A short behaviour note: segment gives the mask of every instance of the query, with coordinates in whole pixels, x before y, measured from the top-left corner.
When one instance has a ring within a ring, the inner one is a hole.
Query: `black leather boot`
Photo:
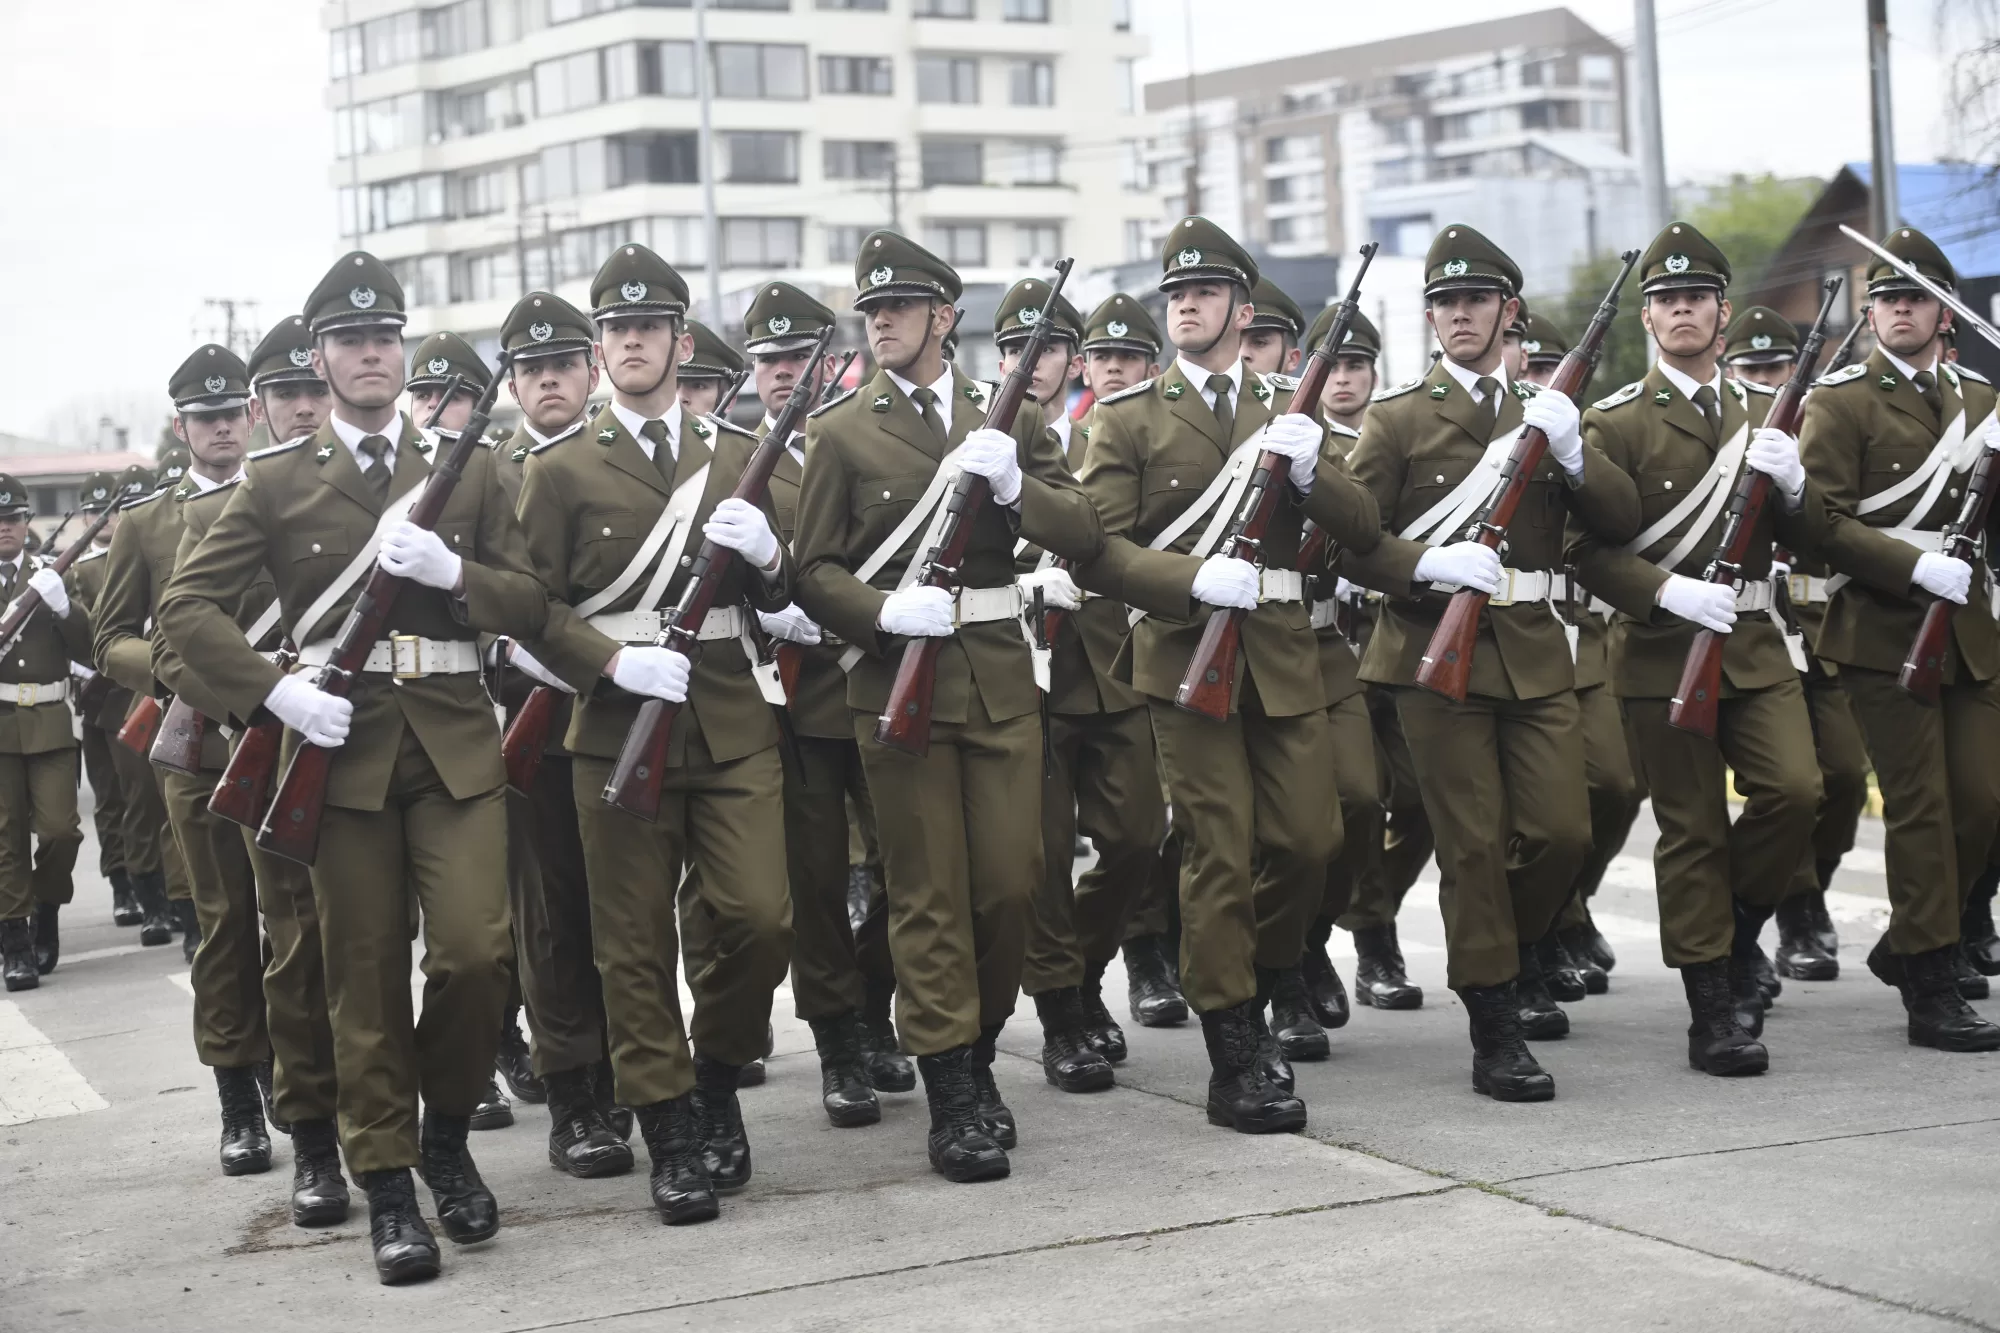
[[[1519,972],[1514,987],[1518,1003],[1518,1023],[1523,1037],[1528,1040],[1551,1040],[1566,1037],[1570,1030],[1570,1020],[1552,996],[1542,975],[1536,946],[1529,944],[1517,945]]]
[[[1280,1051],[1287,1060],[1312,1061],[1325,1060],[1330,1054],[1330,1042],[1326,1032],[1313,1014],[1302,968],[1280,970],[1275,977],[1270,1000],[1270,1024]]]
[[[766,1062],[775,1049],[775,1038],[774,1027],[767,1023],[767,1037],[765,1051],[763,1055],[739,1068],[737,1080],[738,1089],[763,1085],[767,1078]]]
[[[1534,945],[1543,983],[1551,996],[1558,1003],[1577,1003],[1585,999],[1589,992],[1580,970],[1570,957],[1556,930],[1552,928]]]
[[[1829,981],[1838,978],[1839,960],[1824,949],[1814,928],[1811,900],[1814,894],[1794,894],[1779,904],[1775,913],[1779,931],[1779,943],[1774,961],[1780,977],[1810,981]]]
[[[272,1131],[289,1136],[292,1132],[292,1126],[280,1119],[275,1111],[274,1090],[274,1065],[271,1057],[267,1057],[251,1067],[258,1087],[265,1117]]]
[[[252,1067],[244,1066],[231,1068],[219,1067],[214,1069],[221,1111],[220,1161],[224,1175],[231,1176],[262,1173],[270,1169],[272,1148],[263,1113],[263,1105]]]
[[[961,1046],[938,1054],[919,1056],[916,1063],[923,1080],[931,1118],[927,1144],[929,1160],[934,1170],[956,1184],[1004,1178],[1010,1173],[1010,1163],[1004,1147],[995,1140],[980,1114],[973,1046]]]
[[[32,927],[28,918],[0,920],[0,978],[4,978],[5,991],[11,992],[38,989],[40,973],[37,968],[32,945]]]
[[[140,936],[141,944],[149,947],[165,945],[171,942],[173,930],[173,917],[165,893],[164,872],[154,871],[135,876],[133,880],[134,891],[143,914]]]
[[[1354,998],[1360,1004],[1387,1010],[1404,1010],[1420,1008],[1423,1001],[1423,990],[1408,981],[1395,927],[1393,923],[1383,926],[1363,927],[1353,932],[1357,958]]]
[[[1128,979],[1128,1005],[1134,1019],[1145,1027],[1176,1027],[1187,1020],[1189,1011],[1183,992],[1169,965],[1166,938],[1160,935],[1136,936],[1124,942],[1122,952]]]
[[[1565,954],[1583,982],[1587,996],[1608,993],[1609,975],[1588,949],[1583,927],[1562,927],[1557,933]]]
[[[1086,966],[1085,979],[1079,994],[1085,1023],[1084,1034],[1091,1044],[1114,1066],[1128,1057],[1127,1041],[1121,1027],[1109,1012],[1102,999],[1102,980],[1107,963]]]
[[[1330,1030],[1345,1026],[1350,1017],[1350,1000],[1346,987],[1330,959],[1327,948],[1333,926],[1332,920],[1317,918],[1309,931],[1300,965],[1312,1014],[1323,1027]]]
[[[1501,1101],[1538,1101],[1554,1099],[1554,1079],[1533,1059],[1522,1036],[1519,1019],[1521,1005],[1513,981],[1496,986],[1462,988],[1458,993],[1467,1010],[1474,1054],[1472,1081],[1475,1091]]]
[[[385,1286],[437,1277],[441,1267],[439,1247],[420,1212],[411,1175],[407,1168],[357,1173],[357,1182],[368,1196],[373,1257],[379,1281]]]
[[[1295,1074],[1266,1016],[1277,986],[1278,970],[1258,966],[1254,969],[1257,987],[1252,1003],[1252,1022],[1257,1034],[1259,1067],[1266,1079],[1288,1094],[1295,1090]]]
[[[426,1107],[420,1130],[420,1174],[432,1193],[437,1215],[448,1239],[461,1245],[491,1240],[500,1226],[496,1199],[482,1181],[468,1147],[469,1116],[446,1116]]]
[[[601,1178],[624,1174],[635,1164],[631,1147],[613,1130],[595,1095],[592,1070],[587,1067],[551,1073],[543,1079],[551,1121],[548,1155],[551,1166],[577,1178]]]
[[[838,1128],[867,1126],[881,1121],[881,1105],[867,1077],[865,1055],[866,1032],[859,1014],[851,1012],[831,1018],[809,1020],[822,1073],[822,1106],[831,1124]]]
[[[1079,1093],[1108,1090],[1114,1083],[1114,1074],[1110,1063],[1086,1037],[1080,995],[1076,988],[1062,987],[1032,997],[1044,1034],[1041,1061],[1046,1080],[1061,1091]]]
[[[1961,939],[1973,968],[1985,976],[2000,975],[2000,937],[1996,932],[1992,909],[1996,886],[2000,884],[2000,867],[1988,867],[1975,882],[1962,913]]]
[[[113,890],[113,907],[114,923],[121,927],[138,925],[144,919],[144,912],[140,905],[130,876],[125,871],[115,871],[108,876]]]
[[[696,1054],[695,1059],[695,1085],[693,1093],[701,1141],[704,1167],[717,1193],[725,1195],[743,1190],[754,1175],[751,1153],[737,1095],[739,1067]]]
[[[503,1026],[496,1061],[497,1069],[514,1101],[532,1104],[544,1104],[548,1096],[543,1080],[534,1073],[529,1046],[518,1024],[519,1008],[510,1008]]]
[[[33,929],[33,954],[38,975],[47,975],[55,969],[60,956],[59,917],[60,905],[42,902],[36,905]]]
[[[1765,1012],[1769,1009],[1773,994],[1764,984],[1762,971],[1771,965],[1758,943],[1758,936],[1773,909],[1754,906],[1734,898],[1735,933],[1728,964],[1739,1025],[1752,1037],[1761,1037]]]
[[[495,1130],[512,1126],[515,1119],[510,1101],[499,1090],[497,1079],[489,1078],[488,1086],[469,1120],[470,1129],[477,1131]]]
[[[629,1142],[634,1126],[634,1111],[615,1102],[614,1077],[610,1063],[607,1058],[596,1063],[593,1072],[593,1089],[599,1107],[608,1125],[621,1141]]]
[[[865,1034],[864,1060],[868,1082],[878,1092],[910,1092],[916,1087],[916,1069],[910,1058],[899,1050],[899,1040],[893,1020],[894,986],[871,980],[865,983],[865,1000],[862,1018]]]
[[[172,900],[170,907],[174,922],[173,929],[181,934],[184,960],[191,965],[203,939],[202,929],[194,902],[190,899]]]
[[[1984,1020],[1967,1003],[1957,985],[1955,956],[1962,952],[1957,944],[1902,958],[1908,982],[1904,990],[1910,1044],[1952,1052],[1982,1052],[2000,1049],[2000,1027]]]
[[[1764,1045],[1742,1029],[1736,1018],[1727,959],[1720,959],[1702,963],[1685,965],[1680,969],[1691,1015],[1688,1037],[1688,1062],[1693,1068],[1718,1076],[1761,1074],[1768,1069],[1768,1052]]]
[[[1884,984],[1899,989],[1907,1005],[1909,1000],[1908,989],[1909,977],[1904,956],[1893,953],[1890,948],[1888,934],[1884,931],[1866,957],[1865,964],[1871,974]]]
[[[1004,1149],[1017,1147],[1018,1137],[1015,1117],[1001,1097],[993,1071],[997,1047],[997,1037],[1003,1025],[996,1025],[982,1029],[979,1039],[971,1047],[971,1065],[979,1121],[992,1139]]]
[[[293,1127],[294,1179],[290,1203],[293,1225],[304,1228],[338,1225],[347,1219],[350,1203],[348,1185],[342,1173],[334,1122],[328,1119],[298,1121]]]
[[[1244,1133],[1298,1132],[1304,1128],[1308,1117],[1302,1100],[1267,1078],[1260,1056],[1259,1001],[1254,998],[1236,1006],[1200,1013],[1200,1023],[1211,1066],[1205,1109],[1208,1122]]]
[[[1616,956],[1609,942],[1597,927],[1586,903],[1584,910],[1585,921],[1583,925],[1569,928],[1571,933],[1565,944],[1572,956],[1580,961],[1587,958],[1608,974],[1615,969]]]
[[[663,1222],[669,1226],[712,1220],[720,1214],[718,1198],[703,1161],[697,1113],[693,1093],[637,1108],[636,1121],[651,1160],[650,1189],[652,1201]]]
[[[1968,1000],[1983,1000],[1989,998],[1990,986],[1986,976],[1979,972],[1962,943],[1953,952],[1951,956],[1957,990],[1962,998]]]

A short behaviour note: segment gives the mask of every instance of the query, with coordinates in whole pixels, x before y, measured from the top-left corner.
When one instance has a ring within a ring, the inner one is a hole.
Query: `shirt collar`
[[[1182,375],[1188,382],[1206,395],[1209,378],[1216,373],[1224,374],[1230,379],[1232,403],[1240,397],[1245,366],[1240,359],[1232,361],[1228,369],[1222,372],[1209,371],[1192,363],[1184,356],[1176,356],[1176,364]]]
[[[360,443],[372,433],[346,421],[336,412],[330,415],[329,420],[336,435],[354,455],[358,465],[365,468],[369,461],[361,454]],[[400,414],[381,435],[389,443],[383,457],[385,463],[393,468],[402,427],[402,418]]]
[[[582,416],[554,434],[545,436],[524,419],[522,424],[525,432],[539,445],[546,445],[575,432],[587,419],[587,415]]]
[[[947,362],[940,378],[929,386],[937,400],[937,407],[941,421],[948,432],[952,421],[952,364]],[[895,372],[885,368],[885,372],[897,388],[907,397],[911,396],[919,386]]]
[[[1934,382],[1938,377],[1937,361],[1935,357],[1927,367],[1917,367],[1903,360],[1883,346],[1882,354],[1903,377],[1913,383],[1917,373],[1927,369],[1933,376]]]
[[[1674,387],[1680,391],[1691,403],[1694,399],[1696,391],[1703,385],[1684,373],[1661,360],[1657,363],[1658,368]],[[1722,383],[1722,376],[1719,368],[1705,386],[1714,390],[1718,403],[1721,399]]]
[[[611,408],[615,416],[638,443],[649,459],[653,457],[654,443],[641,432],[650,419],[619,403],[614,397]],[[665,424],[668,442],[675,458],[678,458],[678,443],[681,431],[682,408],[677,399],[660,419]]]
[[[191,467],[185,475],[197,486],[197,494],[206,493],[222,486],[242,479],[244,475],[243,469],[239,468],[234,475],[222,482],[210,481],[203,476]]]
[[[1066,411],[1057,417],[1056,421],[1050,428],[1057,436],[1065,457],[1070,445],[1074,424]]]
[[[1483,407],[1476,384],[1481,372],[1462,366],[1447,356],[1441,359],[1441,363],[1451,377],[1458,383]],[[1510,381],[1503,361],[1489,376],[1497,382],[1499,393],[1503,393],[1508,389]]]

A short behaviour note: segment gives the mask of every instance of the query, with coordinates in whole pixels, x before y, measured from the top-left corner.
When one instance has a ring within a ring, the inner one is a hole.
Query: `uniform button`
[[[1948,498],[1957,498],[1959,494],[1958,488],[1950,488],[1948,492]]]
[[[1170,488],[1177,488],[1180,483],[1178,478],[1171,478],[1169,481]]]
[[[692,557],[683,555],[679,562],[681,567],[685,568],[691,566],[692,561]]]
[[[1440,484],[1445,483],[1445,478],[1444,474],[1437,474],[1435,477],[1435,483]]]
[[[313,543],[311,546],[311,551],[316,554],[321,552],[322,548],[320,543]]]
[[[1667,491],[1673,490],[1674,484],[1672,480],[1666,480],[1663,484],[1663,489]]]
[[[1901,467],[1900,463],[1892,463],[1891,468],[1891,472],[1901,472]]]
[[[885,489],[882,493],[882,499],[887,500],[891,498],[891,492]]]
[[[612,529],[607,526],[602,529],[602,535],[607,536],[612,535]]]

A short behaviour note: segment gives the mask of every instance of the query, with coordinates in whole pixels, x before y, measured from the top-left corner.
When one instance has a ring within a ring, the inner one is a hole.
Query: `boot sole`
[[[656,1208],[663,1225],[678,1226],[714,1220],[719,1217],[719,1201],[713,1195],[705,1200],[690,1201],[669,1208],[656,1203]]]
[[[1421,1008],[1423,1003],[1423,996],[1420,988],[1411,988],[1410,992],[1400,992],[1390,997],[1385,998],[1373,996],[1367,990],[1357,989],[1354,999],[1361,1005],[1384,1010],[1415,1010]]]
[[[1011,1162],[1003,1151],[993,1155],[981,1155],[972,1161],[956,1167],[947,1168],[934,1156],[930,1159],[933,1169],[951,1183],[975,1183],[1006,1178],[1011,1174]]]
[[[1909,1044],[1950,1053],[1982,1053],[2000,1050],[2000,1029],[1992,1029],[1990,1037],[1984,1035],[1972,1040],[1940,1037],[1911,1025],[1908,1030]]]
[[[916,1080],[914,1072],[907,1078],[877,1078],[871,1077],[868,1081],[871,1088],[878,1092],[907,1093],[915,1090]]]
[[[379,1284],[384,1285],[399,1285],[436,1278],[441,1270],[441,1259],[435,1252],[429,1255],[416,1255],[391,1263],[376,1262]]]
[[[469,1129],[473,1131],[487,1131],[510,1127],[516,1122],[511,1109],[474,1115],[470,1118]]]
[[[767,1080],[768,1075],[763,1060],[760,1059],[742,1067],[738,1080],[738,1088],[762,1086]]]
[[[1299,1039],[1279,1038],[1279,1050],[1288,1061],[1316,1062],[1330,1058],[1330,1041],[1322,1034],[1318,1036]]]
[[[878,1103],[857,1104],[838,1112],[822,1104],[831,1125],[836,1128],[857,1128],[878,1124],[881,1119],[881,1109]]]
[[[143,916],[125,917],[114,915],[114,925],[121,927],[129,927],[141,925],[143,921]]]
[[[1061,1076],[1045,1066],[1045,1081],[1065,1093],[1085,1094],[1108,1090],[1115,1085],[1115,1075],[1108,1063],[1101,1070],[1093,1068],[1080,1075]]]
[[[1177,1005],[1167,1005],[1148,1011],[1135,1004],[1130,1006],[1132,1017],[1142,1026],[1152,1028],[1175,1027],[1187,1022],[1189,1017],[1188,1006],[1183,1002]]]
[[[1330,1011],[1315,1003],[1312,1007],[1312,1012],[1315,1019],[1321,1026],[1330,1030],[1338,1029],[1346,1025],[1350,1017],[1350,1011]]]
[[[261,1158],[247,1158],[221,1164],[222,1173],[228,1177],[234,1177],[266,1173],[272,1168],[268,1153]]]
[[[171,933],[155,937],[142,932],[141,939],[142,946],[149,947],[156,947],[168,945],[173,941]]]
[[[347,1201],[329,1201],[309,1206],[291,1205],[291,1217],[294,1226],[309,1229],[340,1225],[349,1217],[350,1205]]]
[[[25,978],[8,978],[5,982],[5,991],[14,992],[37,989],[40,983],[40,974]]]
[[[634,1158],[629,1149],[623,1154],[614,1154],[599,1163],[580,1165],[571,1163],[561,1152],[551,1146],[548,1153],[550,1164],[565,1175],[580,1179],[596,1179],[612,1177],[628,1173],[634,1167]]]
[[[1258,1117],[1240,1117],[1212,1104],[1206,1108],[1206,1116],[1211,1125],[1227,1128],[1246,1134],[1264,1134],[1301,1132],[1307,1124],[1307,1113],[1302,1103],[1295,1112],[1289,1110],[1268,1116]]]
[[[1554,1100],[1555,1090],[1552,1077],[1523,1088],[1499,1087],[1475,1068],[1472,1079],[1475,1091],[1496,1101],[1511,1102],[1537,1102]]]
[[[1567,1015],[1563,1015],[1559,1021],[1551,1019],[1541,1019],[1532,1024],[1524,1021],[1521,1025],[1523,1039],[1531,1041],[1544,1041],[1559,1040],[1567,1037],[1572,1029]]]
[[[1961,998],[1967,1000],[1985,1000],[1990,998],[1990,986],[1983,978],[1975,985],[1960,981],[1955,986]]]
[[[718,1197],[734,1195],[743,1192],[748,1186],[753,1178],[752,1174],[747,1174],[739,1180],[733,1180],[727,1183],[721,1182],[711,1175],[711,1185],[714,1192]]]
[[[1775,964],[1780,976],[1787,979],[1818,982],[1836,980],[1840,974],[1838,961],[1828,960],[1824,962],[1797,964],[1780,961]]]

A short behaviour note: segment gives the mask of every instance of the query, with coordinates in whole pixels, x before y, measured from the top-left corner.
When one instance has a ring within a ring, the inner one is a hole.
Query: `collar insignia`
[[[311,352],[307,347],[292,348],[288,354],[288,358],[294,367],[303,369],[309,367],[311,363]]]
[[[1166,387],[1163,392],[1163,396],[1169,400],[1176,400],[1183,395],[1186,386],[1180,383],[1175,383]]]
[[[1896,388],[1898,383],[1897,378],[1894,374],[1889,374],[1885,373],[1879,380],[1879,384],[1882,389],[1886,391],[1890,391]]]
[[[528,456],[529,450],[527,446],[523,445],[514,449],[510,455],[510,461],[521,462]]]
[[[331,444],[327,444],[321,446],[316,452],[315,456],[317,461],[324,462],[330,460],[333,455],[333,448]]]
[[[1268,387],[1260,383],[1252,387],[1252,394],[1261,401],[1269,401],[1271,397],[1271,392]]]
[[[891,395],[884,393],[879,395],[873,400],[872,409],[877,412],[886,412],[890,410],[891,402]]]
[[[1449,386],[1444,384],[1434,385],[1431,391],[1432,398],[1440,400],[1447,398],[1449,394]]]
[[[963,395],[968,401],[977,402],[981,399],[981,395],[978,389],[975,385],[967,385],[963,391]]]
[[[1671,390],[1662,388],[1656,391],[1654,398],[1655,404],[1664,405],[1670,405],[1673,399],[1673,395]]]
[[[709,437],[711,432],[699,418],[695,418],[690,424],[693,431],[697,436],[705,439]]]
[[[359,310],[371,309],[378,299],[373,289],[363,286],[358,286],[350,290],[349,297],[352,308]]]
[[[597,437],[598,442],[603,443],[609,443],[614,442],[617,437],[617,432],[615,428],[604,428],[599,431]]]

